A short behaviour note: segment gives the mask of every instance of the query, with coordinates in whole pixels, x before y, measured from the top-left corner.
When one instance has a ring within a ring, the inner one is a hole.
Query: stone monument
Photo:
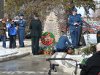
[[[44,23],[44,32],[49,32],[53,33],[55,37],[55,41],[59,41],[58,40],[60,36],[60,31],[59,26],[58,19],[54,12],[50,12],[50,13],[46,18],[45,22]]]

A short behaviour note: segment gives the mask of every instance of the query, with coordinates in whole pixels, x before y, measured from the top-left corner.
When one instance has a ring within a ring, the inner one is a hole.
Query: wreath
[[[42,35],[41,40],[42,44],[48,46],[52,45],[55,41],[55,35],[54,37],[53,33],[49,32],[44,32]]]

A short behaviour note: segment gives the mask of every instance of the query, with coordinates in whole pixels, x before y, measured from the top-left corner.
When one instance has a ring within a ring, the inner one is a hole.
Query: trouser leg
[[[76,40],[75,42],[76,38],[76,32],[74,30],[70,32],[72,44],[75,49],[76,46]]]
[[[9,40],[10,41],[9,44],[9,48],[12,48],[13,40],[13,36],[10,35]]]
[[[35,54],[38,54],[39,50],[39,37],[36,37],[35,44]]]
[[[34,50],[35,52],[35,44],[34,46],[35,42],[35,37],[32,37],[31,41],[32,39],[32,52],[33,56],[35,54]]]
[[[80,32],[81,34],[80,29],[80,28],[79,26],[76,30],[76,45],[78,48],[80,40],[80,34],[81,36]]]
[[[12,39],[13,41],[13,48],[17,47],[16,46],[16,35],[13,35]]]
[[[6,48],[6,35],[2,35],[3,47]]]
[[[81,44],[80,43],[82,36],[81,38],[82,30],[82,26],[80,26],[78,31],[79,35],[79,40],[78,44],[80,47]]]
[[[32,53],[35,55],[37,55],[39,50],[39,37],[33,37],[32,40]]]
[[[24,47],[24,39],[25,31],[23,30],[19,30],[18,33],[19,39],[19,43],[20,47]]]

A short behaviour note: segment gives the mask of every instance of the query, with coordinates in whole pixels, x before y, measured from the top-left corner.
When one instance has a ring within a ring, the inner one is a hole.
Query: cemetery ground
[[[80,52],[77,52],[79,50],[76,50],[76,54],[75,52],[76,55],[69,55],[65,53],[61,52],[63,53],[56,52],[55,54],[51,55],[32,55],[31,50],[31,40],[29,39],[27,40],[25,40],[25,47],[23,48],[19,48],[18,41],[17,42],[17,48],[13,49],[9,49],[8,46],[9,48],[9,43],[7,40],[7,49],[2,48],[2,42],[0,42],[0,75],[48,75],[48,72],[50,68],[50,63],[47,61],[45,60],[48,58],[71,58],[78,61],[78,62],[83,61],[81,60],[85,57],[82,55],[78,53]],[[55,61],[52,61],[55,63],[60,65],[57,68],[57,72],[52,71],[52,74],[50,75],[74,75],[75,67],[75,62],[59,60]],[[78,74],[76,75],[79,75],[81,69],[78,68],[77,72]],[[90,57],[91,55],[87,56],[86,57]],[[3,57],[4,61],[2,59]],[[85,50],[85,47],[84,48]]]
[[[15,54],[12,54],[12,56],[16,54],[16,52],[20,52],[22,53],[26,52],[30,52],[30,56],[28,53],[28,56],[22,57],[17,58],[17,59],[6,61],[7,60],[0,62],[0,75],[48,75],[48,72],[50,68],[49,64],[50,65],[48,61],[46,61],[46,59],[52,57],[49,55],[32,55],[31,52],[31,48],[30,44],[31,46],[31,41],[29,40],[25,40],[25,48],[18,48],[18,47],[14,49],[11,49],[14,51],[15,49]],[[67,73],[63,72],[63,70],[59,68],[61,66],[57,67],[57,72],[52,71],[52,75],[67,75]],[[7,55],[6,56],[4,52],[0,57],[0,58],[10,56],[10,54]],[[1,41],[0,43],[0,50],[5,50],[5,49],[1,47],[2,45]],[[8,45],[9,44],[7,41],[7,48],[6,50],[9,50]],[[17,47],[18,45],[18,40],[17,42]],[[7,51],[5,51],[6,53],[7,54]]]
[[[78,52],[77,51],[79,50],[76,50],[76,55],[69,55],[65,53],[59,53],[59,52],[52,55],[32,55],[31,50],[31,40],[29,39],[27,40],[25,40],[25,47],[23,48],[19,48],[18,41],[17,42],[17,48],[13,49],[9,49],[8,46],[9,48],[9,43],[7,40],[7,49],[2,48],[2,42],[0,42],[0,71],[0,75],[48,75],[48,72],[50,68],[50,65],[48,61],[45,60],[48,58],[68,58],[68,57],[78,61],[78,62],[83,61],[81,60],[85,57],[84,56]],[[74,75],[75,67],[75,61],[74,63],[70,61],[62,61],[64,60],[60,61],[58,60],[53,62],[60,65],[57,68],[57,72],[52,71],[52,74],[50,75]],[[78,68],[77,72],[78,74],[76,75],[79,75],[79,73],[81,69]],[[87,56],[86,57],[90,57],[91,55]],[[1,59],[4,58],[4,61],[2,60]],[[15,60],[12,60],[13,59]]]
[[[30,55],[28,56],[14,60],[4,62],[0,62],[0,75],[48,75],[49,67],[49,62],[46,61],[46,58],[51,57],[49,56],[42,55],[34,56],[36,55],[32,56],[34,55]],[[67,73],[64,73],[61,69],[57,68],[57,72],[52,71],[52,75],[67,75]]]

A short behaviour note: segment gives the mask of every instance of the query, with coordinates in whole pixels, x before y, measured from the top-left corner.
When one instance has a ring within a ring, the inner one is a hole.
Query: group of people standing
[[[25,16],[22,14],[19,15],[19,20],[17,21],[16,22],[11,19],[9,19],[6,23],[3,19],[0,23],[0,37],[3,41],[3,47],[6,48],[6,30],[8,30],[8,34],[10,38],[9,40],[10,40],[9,48],[15,48],[16,46],[16,35],[18,35],[19,43],[19,47],[23,47],[25,46],[24,44],[25,32],[26,22],[23,17]],[[69,15],[68,20],[68,26],[71,38],[71,43],[68,38],[65,34],[67,33],[65,32],[61,33],[63,34],[59,39],[57,44],[56,47],[58,51],[62,51],[62,52],[66,50],[67,47],[68,49],[69,45],[73,48],[78,48],[80,40],[81,33],[82,27],[82,21],[81,14],[77,14],[77,10],[75,7],[72,11],[72,14]],[[36,13],[35,13],[31,16],[33,16],[31,20],[29,28],[31,33],[32,45],[32,53],[35,55],[37,55],[39,50],[39,39],[41,38],[42,32],[42,24],[39,18],[39,15]]]
[[[68,47],[69,49],[69,45],[70,46],[74,48],[77,48],[79,45],[80,37],[81,33],[82,19],[80,14],[77,14],[77,10],[75,7],[72,11],[72,13],[73,14],[69,15],[68,22],[69,29],[71,37],[72,42],[70,42],[66,35],[66,32],[62,32],[62,36],[60,37],[56,46],[57,51],[62,52],[66,50]],[[32,51],[33,55],[37,55],[39,50],[39,39],[41,38],[42,32],[42,24],[37,13],[34,13],[32,20],[31,20],[29,28],[30,28],[32,40]]]
[[[69,45],[73,47],[73,48],[77,48],[79,44],[79,41],[81,33],[82,19],[80,14],[77,14],[77,10],[75,7],[72,11],[72,13],[73,14],[69,15],[68,23],[70,24],[68,24],[71,37],[72,42],[70,42],[66,35],[66,32],[62,32],[62,36],[60,37],[56,46],[57,51],[61,52],[65,51],[68,47]],[[32,40],[32,53],[35,55],[37,55],[39,50],[39,39],[41,38],[42,30],[42,24],[37,13],[34,13],[32,20],[31,20],[29,28],[30,28]]]
[[[24,42],[25,30],[26,22],[23,18],[24,15],[22,14],[19,15],[19,20],[18,21],[14,21],[10,18],[9,20],[8,18],[8,22],[6,19],[2,19],[0,22],[0,38],[3,42],[3,46],[2,44],[3,48],[6,48],[6,31],[8,31],[8,34],[7,34],[9,37],[9,48],[16,48],[16,35],[18,35],[19,42],[19,46],[22,47],[24,47]]]
[[[69,48],[73,48],[72,49],[80,47],[79,46],[79,44],[81,35],[82,25],[82,21],[81,14],[77,14],[77,9],[75,8],[71,11],[73,12],[69,15],[68,20],[68,28],[70,33],[71,39],[71,40],[70,42],[66,34],[66,31],[61,30],[63,31],[61,37],[60,37],[56,46],[56,50],[60,52],[63,52],[69,50]]]
[[[72,11],[72,13],[73,14],[69,15],[68,22],[70,24],[68,24],[71,37],[72,42],[71,43],[65,34],[67,32],[62,32],[63,35],[60,37],[58,42],[56,46],[57,51],[62,52],[66,50],[66,47],[67,49],[69,45],[73,47],[73,48],[77,48],[79,44],[81,32],[82,20],[81,15],[79,14],[77,14],[77,10],[75,7]],[[42,30],[42,24],[37,13],[34,13],[32,20],[31,20],[29,28],[30,28],[32,40],[32,51],[33,55],[37,55],[39,50],[39,39],[41,38]]]
[[[0,22],[0,38],[3,42],[3,48],[6,48],[6,31],[8,31],[8,34],[7,34],[9,37],[9,48],[16,48],[16,37],[18,34],[19,43],[19,47],[25,47],[24,43],[25,35],[26,20],[24,19],[24,15],[23,14],[19,14],[19,20],[17,21],[11,20],[13,19],[8,19],[8,21],[7,21],[4,19],[3,18]],[[39,39],[41,38],[42,32],[42,24],[39,18],[39,15],[36,13],[35,12],[32,16],[32,18],[30,24],[29,29],[31,33],[31,38],[32,44],[31,48],[32,46],[32,51],[33,55],[38,55],[39,49]]]

